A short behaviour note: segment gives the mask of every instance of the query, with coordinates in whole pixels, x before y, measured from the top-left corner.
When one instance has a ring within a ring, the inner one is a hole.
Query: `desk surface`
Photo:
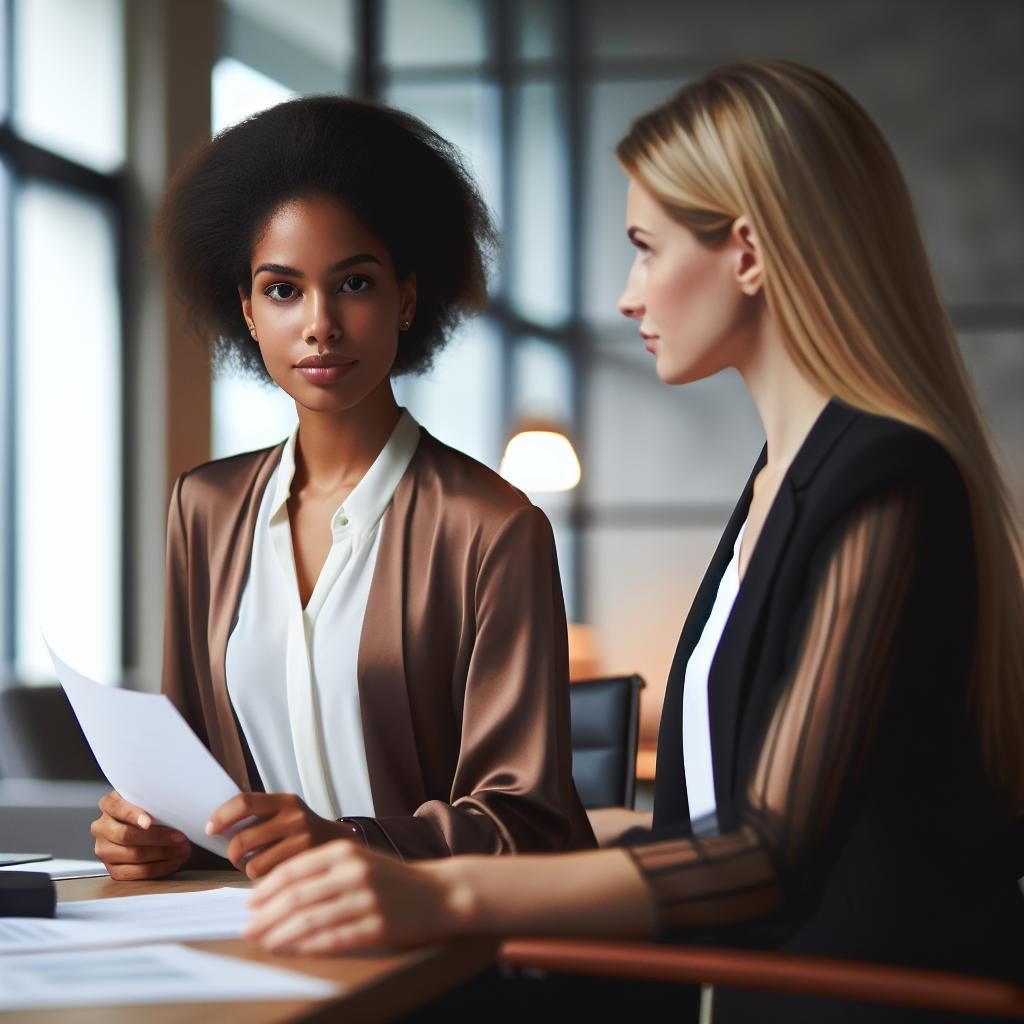
[[[349,1019],[365,1022],[388,1021],[419,1006],[468,979],[495,961],[496,943],[471,939],[404,953],[370,953],[332,957],[285,957],[269,955],[243,939],[187,943],[195,948],[298,971],[340,983],[344,990],[328,1000],[227,1003],[146,1004],[144,1011],[147,1024],[208,1024],[273,1024],[277,1022],[326,1020],[342,1010]],[[58,899],[71,900],[175,892],[199,891],[226,885],[248,886],[248,882],[236,872],[183,872],[173,879],[146,883],[115,882],[107,877],[58,881]],[[141,1018],[139,1005],[93,1007],[0,1014],[0,1022],[24,1021],[30,1024],[134,1024]]]

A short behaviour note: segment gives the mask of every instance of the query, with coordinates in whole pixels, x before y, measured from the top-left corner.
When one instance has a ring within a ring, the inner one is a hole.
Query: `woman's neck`
[[[773,320],[765,316],[743,364],[737,367],[750,392],[764,427],[767,445],[767,469],[770,475],[780,476],[785,473],[830,397],[809,380],[794,362]]]
[[[296,470],[293,491],[300,488],[319,493],[354,487],[374,462],[388,441],[401,415],[389,380],[385,380],[380,387],[355,408],[341,412],[323,413],[298,407],[299,425],[296,456]]]

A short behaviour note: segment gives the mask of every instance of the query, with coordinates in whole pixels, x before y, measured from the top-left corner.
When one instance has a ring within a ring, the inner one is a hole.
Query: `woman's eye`
[[[342,285],[341,290],[342,292],[358,294],[368,289],[372,283],[369,278],[358,275],[353,275],[346,279]]]
[[[287,301],[294,297],[297,291],[293,285],[282,282],[273,284],[265,290],[265,294],[270,298],[277,301]]]

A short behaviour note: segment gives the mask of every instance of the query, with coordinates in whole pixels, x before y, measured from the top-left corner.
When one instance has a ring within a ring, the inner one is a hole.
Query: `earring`
[[[411,320],[405,320],[400,323],[400,328],[402,331],[406,331],[410,328],[411,324]]]

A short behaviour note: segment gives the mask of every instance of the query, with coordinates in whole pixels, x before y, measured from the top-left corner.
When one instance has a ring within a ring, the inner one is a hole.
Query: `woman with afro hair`
[[[295,401],[299,424],[290,438],[272,448],[211,462],[181,475],[174,488],[169,513],[163,689],[244,792],[214,812],[207,831],[231,834],[227,857],[254,879],[301,851],[340,837],[405,858],[581,848],[594,841],[571,779],[565,615],[552,534],[544,514],[488,468],[433,438],[395,400],[392,377],[425,369],[460,321],[486,302],[486,258],[494,236],[487,210],[452,147],[417,119],[391,109],[337,97],[306,97],[273,107],[223,132],[203,148],[170,185],[157,231],[172,282],[218,361],[269,378]],[[97,853],[115,879],[156,878],[200,861],[187,840],[111,792],[93,826]]]

